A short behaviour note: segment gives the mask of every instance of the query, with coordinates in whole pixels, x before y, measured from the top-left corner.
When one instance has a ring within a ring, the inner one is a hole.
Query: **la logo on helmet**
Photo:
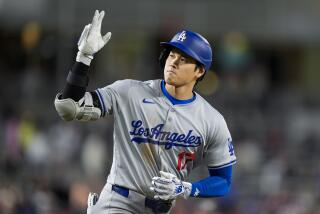
[[[182,42],[187,38],[186,35],[186,31],[182,31],[177,40],[178,40]]]

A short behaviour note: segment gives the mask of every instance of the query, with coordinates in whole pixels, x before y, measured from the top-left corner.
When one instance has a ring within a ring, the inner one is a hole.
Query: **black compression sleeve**
[[[69,98],[74,99],[72,100],[78,101],[84,96],[89,79],[88,76],[89,66],[79,62],[76,62],[73,66],[71,71],[69,71],[66,84],[62,94],[62,99]]]

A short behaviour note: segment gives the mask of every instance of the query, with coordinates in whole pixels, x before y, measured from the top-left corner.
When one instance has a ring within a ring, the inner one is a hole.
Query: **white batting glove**
[[[94,193],[92,193],[90,192],[88,196],[87,207],[88,205],[87,210],[87,214],[93,214],[93,207],[96,203],[97,202],[99,197],[98,194]]]
[[[169,200],[173,200],[180,196],[187,198],[189,197],[192,189],[192,184],[188,182],[184,182],[180,180],[174,175],[170,173],[166,172],[160,171],[161,177],[153,177],[152,181],[152,185],[149,189],[155,193],[154,199]]]
[[[111,37],[111,32],[106,33],[103,37],[101,34],[101,26],[105,13],[104,11],[98,12],[100,11],[96,10],[93,18],[92,23],[85,26],[83,31],[78,42],[78,53],[76,59],[77,62],[81,62],[89,66],[90,64],[94,54],[96,53],[107,44]]]

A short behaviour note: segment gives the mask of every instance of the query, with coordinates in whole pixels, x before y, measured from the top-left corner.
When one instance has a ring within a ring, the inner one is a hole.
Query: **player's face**
[[[164,73],[164,77],[165,81],[169,84],[177,87],[189,84],[195,83],[198,77],[199,78],[204,72],[205,71],[201,68],[196,69],[196,61],[190,57],[185,55],[180,51],[176,49],[173,49],[169,54],[165,64]]]

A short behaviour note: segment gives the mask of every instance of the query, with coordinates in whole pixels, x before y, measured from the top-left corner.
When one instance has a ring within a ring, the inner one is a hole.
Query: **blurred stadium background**
[[[172,213],[203,214],[320,214],[320,143],[320,26],[320,0],[314,0],[227,0],[201,0],[197,1],[185,0],[142,0],[136,1],[124,0],[110,1],[94,0],[90,1],[62,0],[0,0],[0,207],[0,213],[42,214],[61,213],[85,213],[87,195],[89,191],[99,192],[104,184],[111,164],[113,119],[111,118],[88,124],[72,122],[66,123],[58,118],[53,105],[55,94],[63,87],[67,73],[74,61],[77,48],[76,44],[84,26],[90,21],[95,9],[107,11],[102,28],[103,34],[110,30],[114,36],[104,49],[97,54],[91,68],[89,89],[94,89],[111,83],[119,79],[129,78],[143,80],[161,78],[162,74],[158,67],[159,42],[169,40],[174,33],[182,28],[192,29],[206,36],[214,47],[214,65],[197,90],[225,116],[233,136],[238,162],[235,166],[232,192],[226,197],[218,199],[193,199],[178,202]],[[191,181],[208,175],[206,168],[199,168],[190,177]]]

